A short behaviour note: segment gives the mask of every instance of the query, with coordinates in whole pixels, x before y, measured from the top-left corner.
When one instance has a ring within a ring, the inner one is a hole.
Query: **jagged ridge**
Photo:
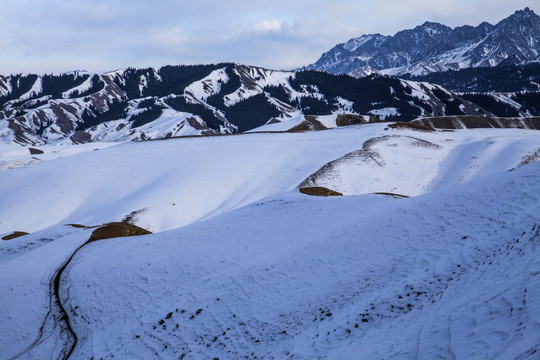
[[[319,60],[306,68],[338,73],[346,73],[358,76],[364,76],[373,72],[379,72],[392,75],[401,75],[405,74],[424,75],[429,73],[473,67],[493,67],[511,57],[514,63],[523,64],[531,61],[540,62],[540,17],[527,7],[494,25],[485,22],[475,27],[467,25],[455,28],[432,22],[427,22],[415,28],[401,31],[392,36],[384,36],[380,34],[365,35],[337,45],[329,51],[323,54]]]

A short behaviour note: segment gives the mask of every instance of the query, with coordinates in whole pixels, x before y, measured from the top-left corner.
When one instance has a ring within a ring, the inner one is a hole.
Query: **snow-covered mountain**
[[[75,72],[56,75],[14,75],[0,77],[0,142],[34,146],[57,142],[78,144],[90,142],[156,139],[179,136],[224,134],[248,131],[268,123],[274,123],[307,115],[328,115],[340,113],[375,116],[383,120],[409,121],[417,118],[448,115],[540,116],[540,111],[526,101],[513,98],[506,113],[502,113],[488,100],[479,105],[439,86],[424,82],[406,81],[388,77],[374,76],[360,79],[315,71],[287,72],[237,64],[212,65],[180,66],[139,69],[130,68],[102,74]]]
[[[503,62],[511,60],[514,65],[540,61],[540,17],[527,7],[494,25],[485,22],[475,27],[466,25],[454,29],[438,23],[427,22],[415,28],[401,31],[392,36],[385,36],[378,34],[365,35],[337,45],[322,55],[319,60],[306,68],[321,70],[339,74],[350,74],[356,76],[364,76],[373,72],[397,76],[405,74],[419,75],[473,67],[493,67]]]
[[[540,350],[540,201],[537,190],[540,179],[540,135],[536,129],[465,129],[450,131],[426,131],[380,123],[337,127],[338,117],[309,118],[332,129],[307,132],[260,132],[230,136],[194,137],[116,144],[108,142],[66,146],[58,143],[42,146],[43,154],[31,154],[17,144],[0,144],[1,159],[11,165],[0,170],[0,238],[19,230],[29,234],[0,242],[0,358],[5,359],[203,359],[318,359],[454,358],[459,359],[536,359]],[[154,232],[143,236],[88,241],[98,225],[123,220]],[[344,197],[318,198],[299,193],[298,186],[326,186],[344,193]]]

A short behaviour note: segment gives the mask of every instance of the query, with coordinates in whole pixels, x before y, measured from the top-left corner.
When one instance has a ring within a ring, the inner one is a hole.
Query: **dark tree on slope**
[[[432,89],[432,93],[445,104],[445,115],[466,115],[460,107],[461,103],[458,99],[452,99],[452,97],[447,93],[439,89]]]
[[[512,99],[522,105],[520,109],[524,111],[527,110],[533,115],[536,116],[540,116],[540,92],[526,92],[522,93],[518,93],[512,96]]]
[[[337,106],[328,102],[323,99],[321,99],[314,97],[301,97],[298,101],[301,109],[303,113],[311,115],[326,115],[330,114],[335,110],[337,110]]]
[[[76,130],[79,131],[83,131],[92,127],[108,121],[121,119],[125,119],[127,116],[127,112],[128,102],[112,102],[108,104],[109,110],[103,113],[99,113],[97,110],[92,107],[83,111],[82,118],[83,122],[78,124]]]
[[[212,129],[219,130],[222,123],[215,115],[213,111],[201,104],[195,104],[187,102],[183,96],[171,96],[165,99],[165,103],[174,109],[178,111],[190,113],[197,115],[204,121],[205,121],[208,127]]]
[[[514,117],[519,116],[519,112],[514,108],[508,104],[499,101],[489,94],[463,94],[462,97],[478,105],[499,117]]]
[[[4,96],[0,96],[0,106],[3,106],[6,102],[17,99],[22,95],[28,92],[32,87],[38,77],[37,75],[33,74],[25,75],[19,74],[11,76],[11,83],[12,91],[8,94]]]
[[[156,105],[156,99],[152,97],[151,98],[145,99],[138,102],[137,107],[138,109],[149,108]]]
[[[42,78],[42,91],[40,96],[49,95],[53,96],[53,98],[61,98],[61,94],[66,91],[76,87],[80,85],[89,78],[89,75],[85,74],[86,75],[76,76],[72,73],[71,74],[49,75],[44,75]]]
[[[148,96],[156,96],[161,97],[173,94],[179,95],[183,94],[186,87],[195,81],[199,80],[207,76],[213,71],[226,66],[226,64],[213,64],[209,65],[192,65],[164,66],[157,70],[157,76],[153,68],[140,69],[128,68],[125,72],[125,84],[117,83],[128,95],[130,99]],[[144,77],[147,86],[142,87],[142,95],[141,92],[141,81]]]
[[[39,107],[48,103],[48,100],[34,100],[32,103],[25,101],[20,102],[19,104],[22,105],[24,104],[24,108],[27,109],[34,109]]]
[[[262,89],[270,95],[270,96],[283,102],[288,103],[295,107],[297,106],[296,99],[291,100],[283,85],[279,84],[281,85],[275,86],[267,86]]]
[[[92,80],[92,84],[90,88],[83,92],[75,91],[74,92],[70,94],[70,98],[84,97],[98,92],[104,89],[105,85],[105,84],[100,78],[98,75],[93,75]]]
[[[209,97],[208,96],[207,102],[208,104],[217,108],[223,111],[226,109],[224,102],[224,96],[230,94],[234,92],[242,86],[240,78],[234,71],[234,64],[228,64],[225,70],[230,79],[225,83],[222,82],[220,92]]]
[[[358,79],[347,75],[335,75],[318,71],[301,71],[296,74],[295,78],[289,78],[290,85],[299,92],[314,86],[318,89],[320,93],[324,94],[326,99],[330,99],[330,105],[338,96],[353,102],[353,110],[360,114],[365,114],[374,109],[374,103],[379,108],[393,107],[397,108],[400,114],[399,119],[403,121],[411,120],[417,117],[421,114],[421,110],[408,102],[411,101],[416,104],[417,100],[410,95],[402,85],[399,79],[387,77],[373,76]],[[333,108],[329,106],[327,114],[330,114]]]
[[[172,66],[164,66],[157,71],[161,78],[161,84],[156,84],[156,86],[149,86],[147,95],[156,96],[165,96],[171,94],[182,94],[188,85],[209,75],[214,70],[224,67],[224,64],[211,64],[207,65],[194,65]]]
[[[452,71],[433,73],[422,76],[412,76],[406,75],[403,77],[415,81],[424,81],[440,85],[452,91],[467,92],[502,92],[531,91],[538,91],[540,82],[540,63],[534,63],[523,66],[502,66],[490,68],[483,67],[477,68],[469,68],[456,71]]]
[[[129,99],[135,99],[144,96],[141,92],[141,82],[143,77],[145,78],[147,83],[157,81],[155,77],[154,70],[151,68],[139,69],[131,68],[127,68],[124,73],[124,82],[122,83],[119,79],[115,78],[117,84],[121,89],[125,91]]]
[[[163,107],[158,105],[153,106],[149,107],[143,111],[140,112],[131,116],[129,120],[132,121],[132,128],[136,128],[142,126],[151,122],[159,118],[163,111]]]
[[[267,97],[263,94],[259,94],[242,101],[241,101],[230,107],[226,111],[226,116],[229,121],[237,126],[240,133],[263,125],[272,118],[280,115],[280,113],[275,106],[268,102]]]

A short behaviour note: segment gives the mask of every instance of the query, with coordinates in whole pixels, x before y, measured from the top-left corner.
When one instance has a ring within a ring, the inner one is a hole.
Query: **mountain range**
[[[103,141],[145,140],[178,136],[228,134],[254,130],[266,124],[280,122],[307,115],[353,114],[371,116],[380,120],[408,121],[421,117],[456,115],[515,117],[540,115],[537,92],[521,93],[459,94],[425,81],[413,81],[375,75],[363,79],[311,70],[297,71],[276,71],[240,64],[225,63],[221,64],[134,69],[130,68],[102,74],[75,72],[61,74],[0,76],[0,141],[35,146],[53,142],[81,143]]]
[[[475,67],[493,67],[506,64],[521,65],[540,61],[540,17],[527,7],[494,25],[484,22],[475,27],[467,25],[453,28],[434,22],[427,22],[415,28],[401,31],[392,36],[377,34],[364,35],[335,46],[306,68],[319,70],[339,74],[349,74],[359,77],[377,73],[399,76],[406,74],[419,76],[431,73]]]

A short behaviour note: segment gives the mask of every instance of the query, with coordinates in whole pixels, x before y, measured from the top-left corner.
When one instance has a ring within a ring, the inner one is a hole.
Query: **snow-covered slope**
[[[364,142],[362,147],[327,164],[306,179],[301,186],[326,186],[348,195],[376,192],[387,192],[407,196],[414,196],[444,188],[472,180],[482,178],[511,169],[525,160],[530,155],[540,148],[538,133],[519,130],[505,132],[503,137],[498,130],[486,129],[475,131],[461,131],[463,137],[443,132],[425,133],[413,130],[401,131],[392,130],[381,136],[371,138]]]
[[[2,173],[1,188],[10,196],[2,196],[0,210],[0,234],[25,226],[30,232],[60,223],[78,223],[89,225],[122,219],[134,211],[139,212],[140,224],[154,231],[171,229],[200,219],[218,210],[223,211],[253,202],[270,195],[294,189],[302,180],[325,163],[357,148],[362,142],[380,131],[380,127],[358,128],[334,133],[262,134],[177,139],[129,143],[49,161]],[[37,214],[47,213],[47,216],[20,216],[29,212]],[[328,141],[336,142],[334,147],[328,148]]]
[[[485,129],[448,132],[425,132],[389,128],[387,123],[345,127],[317,132],[276,134],[262,133],[228,136],[176,139],[130,143],[102,148],[86,146],[89,151],[66,157],[68,146],[53,148],[43,155],[14,154],[9,162],[13,166],[34,161],[39,163],[0,173],[0,186],[4,191],[0,204],[0,233],[18,230],[33,232],[53,225],[72,223],[94,225],[109,221],[119,221],[133,212],[137,213],[138,224],[153,231],[168,230],[295,188],[304,181],[342,190],[349,194],[398,191],[404,195],[415,195],[439,188],[439,183],[455,184],[477,177],[486,176],[518,166],[525,157],[539,148],[537,131],[514,129]],[[447,165],[455,157],[457,162]]]
[[[392,358],[535,359],[540,349],[540,264],[538,253],[540,224],[538,191],[540,162],[534,162],[540,138],[537,131],[514,129],[486,129],[431,132],[387,128],[387,124],[368,124],[304,133],[264,133],[126,143],[71,155],[61,148],[40,162],[0,171],[0,236],[18,230],[32,233],[0,244],[0,358],[128,358],[201,359],[275,358],[386,359]],[[324,178],[328,186],[348,185],[353,195],[337,198],[312,198],[294,190],[304,179],[335,159],[334,179]],[[128,217],[135,223],[156,233],[140,237],[109,239],[86,243],[93,229],[65,226],[70,223],[95,225]],[[406,195],[423,194],[409,199],[372,194],[396,190]],[[364,151],[365,161],[340,162],[350,154]],[[25,158],[14,149],[11,160]]]

